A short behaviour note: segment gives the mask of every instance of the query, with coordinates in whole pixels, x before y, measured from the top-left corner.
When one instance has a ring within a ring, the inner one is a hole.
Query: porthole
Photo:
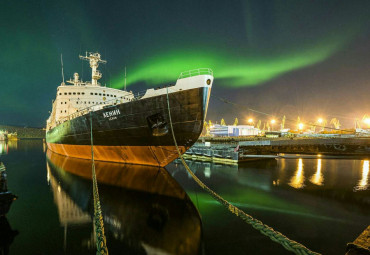
[[[71,95],[73,93],[69,92],[68,91],[68,95]]]
[[[67,95],[67,92],[65,92],[64,95]]]
[[[99,93],[99,97],[100,96],[103,94]]]
[[[77,95],[80,95],[80,92],[77,92]]]
[[[80,94],[84,95],[86,93],[83,92]]]
[[[91,92],[90,95],[91,95],[95,94]]]
[[[73,95],[76,95],[76,92],[73,92]]]
[[[206,82],[208,86],[209,85],[211,84],[211,80],[209,79],[208,78]]]

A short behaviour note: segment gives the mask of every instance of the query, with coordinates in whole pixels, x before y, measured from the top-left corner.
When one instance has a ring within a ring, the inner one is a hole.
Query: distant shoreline
[[[15,133],[16,131],[18,139],[44,139],[45,137],[45,130],[42,128],[22,127],[18,126],[4,125],[0,125],[0,130],[6,131],[10,133]]]

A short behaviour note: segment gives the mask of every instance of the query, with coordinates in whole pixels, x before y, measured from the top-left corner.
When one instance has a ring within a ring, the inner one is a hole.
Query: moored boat
[[[102,60],[99,53],[90,53],[79,57],[89,61],[92,69],[92,82],[84,82],[79,79],[79,75],[75,72],[73,80],[68,81],[71,85],[63,83],[58,87],[51,114],[47,121],[46,141],[49,149],[59,154],[78,158],[91,159],[91,145],[93,141],[94,160],[158,166],[165,166],[178,157],[171,132],[168,104],[170,109],[174,133],[181,153],[183,153],[195,143],[201,133],[206,115],[213,79],[213,72],[207,68],[197,69],[181,73],[175,84],[170,86],[154,89],[147,89],[145,93],[136,95],[130,91],[115,89],[102,86],[97,81],[103,76],[97,69],[100,63],[107,63]]]

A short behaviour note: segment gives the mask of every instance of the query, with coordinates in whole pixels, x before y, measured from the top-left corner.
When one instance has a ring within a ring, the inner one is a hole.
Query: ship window
[[[63,104],[63,102],[60,103]]]
[[[76,92],[73,92],[73,95],[76,95]]]
[[[71,95],[71,92],[68,92],[69,95]]]
[[[61,114],[63,112],[61,109]]]
[[[77,92],[77,95],[80,95],[80,92]]]
[[[83,92],[80,94],[84,95],[86,93]]]
[[[78,105],[78,102],[77,103]]]
[[[91,95],[95,94],[91,92],[90,95]]]
[[[67,92],[65,92],[64,95],[67,95]]]
[[[105,96],[105,94],[102,95]]]
[[[95,95],[98,95],[96,92]]]
[[[59,93],[59,95],[62,95],[62,93]]]
[[[66,114],[66,109],[65,112]]]
[[[116,97],[116,95],[113,96]]]

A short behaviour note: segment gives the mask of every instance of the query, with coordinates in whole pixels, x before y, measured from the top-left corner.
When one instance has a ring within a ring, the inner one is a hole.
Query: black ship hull
[[[96,160],[158,166],[165,166],[178,156],[171,132],[166,93],[158,96],[136,100],[122,104],[112,105],[106,107],[66,121],[47,131],[46,136],[48,147],[51,151],[68,156],[80,158],[91,159],[91,129],[93,138],[94,156]],[[202,131],[210,93],[210,87],[201,87],[168,94],[174,134],[182,154],[195,143]]]

